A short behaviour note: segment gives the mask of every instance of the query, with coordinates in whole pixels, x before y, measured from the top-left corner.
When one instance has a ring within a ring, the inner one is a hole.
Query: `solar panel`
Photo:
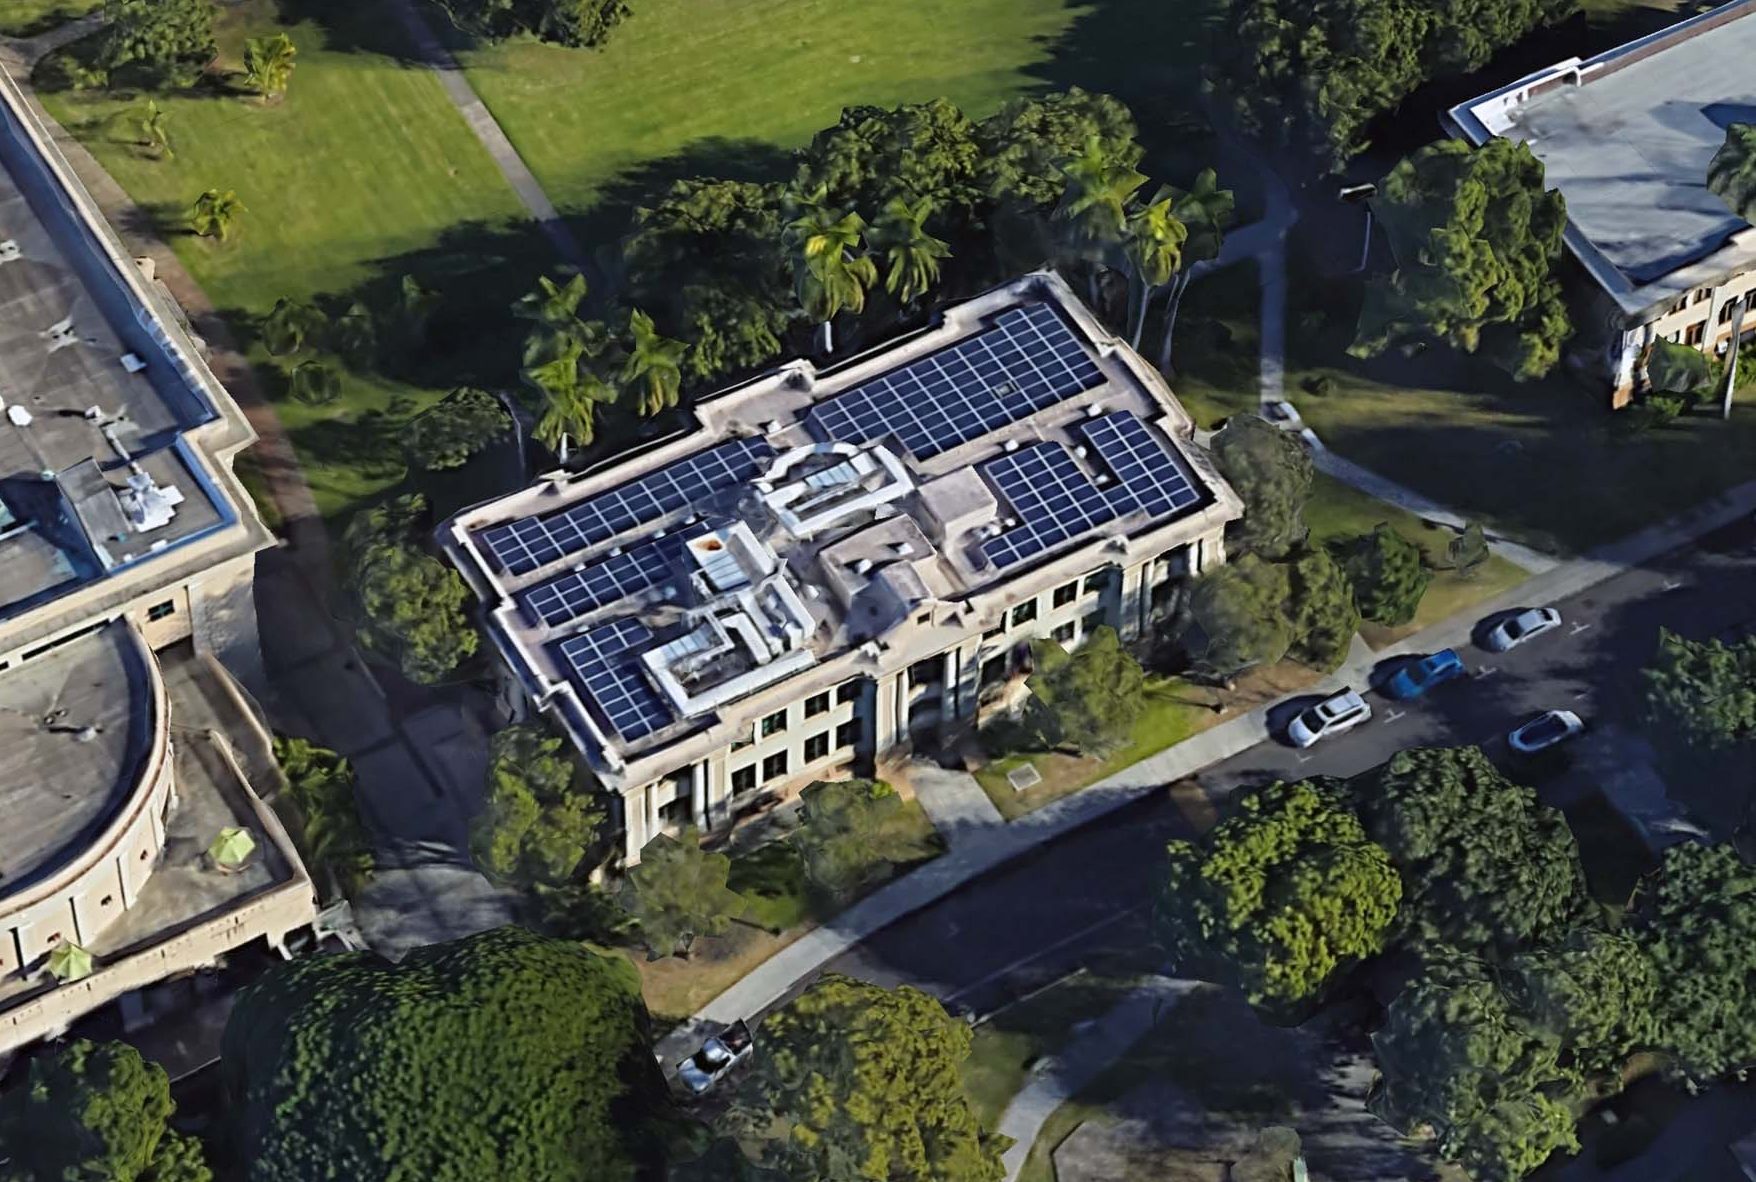
[[[1129,412],[1116,412],[1085,422],[1083,432],[1100,459],[1115,477],[1115,485],[1108,490],[1120,514],[1139,508],[1154,517],[1180,512],[1202,501],[1202,490],[1181,456],[1163,442],[1146,424]]]
[[[479,531],[478,536],[501,569],[514,576],[525,574],[566,556],[667,516],[754,478],[775,452],[765,439],[753,438],[727,442],[691,455],[645,476],[610,489],[576,505],[542,517],[528,518]]]
[[[1103,380],[1099,366],[1055,310],[1045,303],[1006,310],[997,318],[994,327],[813,406],[805,418],[820,439],[865,444],[892,435],[917,459],[926,460],[1095,386]]]
[[[981,551],[995,566],[1003,568],[1020,562],[1115,518],[1118,514],[1107,489],[1095,485],[1078,466],[1070,452],[1057,443],[1038,443],[981,465],[984,472],[1020,518],[1017,526],[981,544]]]
[[[652,733],[672,720],[668,707],[646,680],[633,657],[654,639],[651,630],[637,620],[624,617],[559,642],[555,647],[584,697],[595,706],[613,731],[625,740],[633,741]]]
[[[609,556],[547,580],[519,594],[516,599],[524,616],[532,623],[552,627],[581,617],[600,608],[671,580],[681,536],[673,536],[632,545],[623,554]]]

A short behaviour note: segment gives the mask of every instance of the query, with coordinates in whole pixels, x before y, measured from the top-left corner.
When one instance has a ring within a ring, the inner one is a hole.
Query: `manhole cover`
[[[1042,777],[1034,765],[1025,764],[1016,768],[1007,774],[1007,782],[1017,791],[1024,791],[1041,783]]]

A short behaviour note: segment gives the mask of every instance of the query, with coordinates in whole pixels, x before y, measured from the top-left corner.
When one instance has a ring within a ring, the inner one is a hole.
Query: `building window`
[[[1074,602],[1080,592],[1076,581],[1064,585],[1055,589],[1052,596],[1052,607],[1057,608],[1063,607]]]
[[[760,734],[763,738],[784,732],[787,727],[787,720],[786,711],[782,710],[773,713],[763,718],[760,723]]]
[[[1703,342],[1705,331],[1705,322],[1697,322],[1686,327],[1683,344],[1693,347],[1697,347]]]
[[[1687,294],[1677,300],[1670,308],[1670,314],[1675,314],[1683,311],[1687,308],[1689,300]]]
[[[1713,288],[1703,288],[1693,292],[1691,299],[1692,303],[1698,304],[1710,300]]]
[[[804,746],[804,754],[806,762],[814,762],[828,756],[830,749],[830,734],[826,731],[807,737]]]
[[[144,849],[139,852],[138,860],[145,861],[149,858],[149,851]]]
[[[175,614],[175,606],[174,601],[166,601],[149,607],[146,618],[149,622],[161,620]]]
[[[1108,572],[1098,572],[1085,576],[1083,583],[1083,590],[1086,595],[1100,594],[1105,590],[1108,583]]]
[[[856,679],[844,683],[837,688],[836,693],[837,702],[843,704],[855,702],[860,694],[860,682]]]
[[[804,715],[808,718],[817,716],[828,712],[831,708],[830,693],[826,691],[809,697],[806,701],[804,708]]]
[[[862,727],[860,719],[853,719],[839,725],[835,731],[835,742],[838,749],[852,748],[860,742],[862,735]]]
[[[1744,294],[1743,301],[1747,308],[1756,308],[1756,288],[1753,288]]]
[[[1074,622],[1067,622],[1054,629],[1052,633],[1053,639],[1064,645],[1070,644],[1074,639],[1076,628]]]
[[[1718,318],[1718,323],[1723,324],[1730,323],[1737,311],[1739,302],[1734,299],[1728,301],[1721,307]]]
[[[1003,654],[991,658],[983,662],[980,671],[980,687],[985,688],[1004,681],[1008,673],[1008,657]]]
[[[686,824],[692,819],[692,799],[688,796],[680,796],[659,807],[658,813],[661,823],[670,826]]]
[[[732,790],[734,794],[743,794],[754,790],[756,786],[756,769],[754,765],[747,765],[733,770],[731,777]]]
[[[982,640],[991,639],[1002,635],[1005,630],[1005,622],[1003,618],[999,623],[985,630],[982,634]]]
[[[1037,619],[1037,605],[1035,599],[1019,604],[1011,610],[1010,623],[1013,628]]]
[[[1105,615],[1101,610],[1089,614],[1082,619],[1081,624],[1083,634],[1089,636],[1097,629],[1105,625]]]
[[[766,756],[762,762],[762,775],[764,784],[770,782],[787,774],[788,766],[788,752],[782,751]]]
[[[911,687],[936,684],[940,683],[944,676],[944,658],[936,656],[917,662],[910,667],[908,673],[908,683]]]
[[[753,728],[747,727],[741,735],[733,741],[732,748],[733,752],[747,747],[753,744],[755,740],[754,735]]]
[[[111,905],[113,901],[113,895],[107,894],[100,899],[100,907],[107,907]]]

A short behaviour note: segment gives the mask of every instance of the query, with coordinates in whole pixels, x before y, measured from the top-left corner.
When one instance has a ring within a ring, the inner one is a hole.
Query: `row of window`
[[[789,753],[783,750],[771,754],[760,760],[760,782],[758,778],[758,765],[754,763],[734,769],[731,774],[731,785],[734,795],[740,795],[754,790],[759,783],[766,784],[785,777],[789,771]],[[807,737],[804,744],[804,759],[807,764],[814,763],[828,756],[832,750],[830,731],[822,731]],[[860,741],[862,729],[860,720],[856,718],[843,723],[835,728],[833,738],[835,750],[853,748]]]
[[[1746,316],[1756,311],[1756,287],[1740,298],[1728,299],[1719,310],[1717,323],[1723,325],[1731,323],[1737,315],[1740,304],[1746,309]],[[1706,319],[1701,319],[1669,334],[1669,339],[1675,342],[1680,341],[1691,346],[1699,346],[1705,337]],[[1711,296],[1712,289],[1700,289],[1694,295],[1693,303],[1700,303]],[[1686,296],[1672,306],[1671,313],[1682,311],[1690,301]]]
[[[765,738],[784,733],[788,728],[788,710],[782,709],[763,717],[758,724],[759,737]],[[828,713],[832,708],[832,691],[824,691],[806,698],[804,705],[804,717],[808,719]],[[860,693],[860,683],[857,678],[839,685],[833,692],[834,703],[845,704],[856,701]],[[750,745],[753,740],[746,738],[734,744],[734,749]]]
[[[1105,588],[1110,576],[1107,570],[1093,573],[1058,587],[1051,593],[1051,610],[1062,608],[1074,603],[1081,594],[1087,595],[1100,594]],[[1001,635],[1009,628],[1016,628],[1035,620],[1038,614],[1038,599],[1034,599],[1015,605],[1007,617],[984,633],[984,639]]]

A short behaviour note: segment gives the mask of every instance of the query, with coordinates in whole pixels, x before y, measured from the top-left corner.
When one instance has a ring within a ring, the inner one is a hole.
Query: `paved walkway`
[[[944,768],[933,762],[918,759],[908,765],[905,774],[914,796],[949,846],[959,847],[987,832],[1005,824],[1004,818],[974,776],[965,771]]]
[[[0,37],[0,63],[17,77],[21,84],[27,82],[30,70],[49,53],[99,30],[105,25],[105,14],[101,10],[58,26],[31,38]]]
[[[1127,994],[1109,1011],[1082,1027],[1064,1052],[1036,1068],[1031,1081],[1012,1099],[1000,1118],[997,1131],[1014,1142],[1002,1156],[1007,1182],[1017,1178],[1044,1124],[1060,1106],[1091,1085],[1108,1068],[1156,1025],[1168,1006],[1175,1004],[1199,982],[1154,976]]]
[[[994,830],[975,834],[946,854],[900,877],[774,955],[709,1003],[659,1043],[658,1054],[667,1064],[694,1050],[702,1035],[768,1008],[799,983],[872,934],[1036,848],[1269,739],[1268,717],[1282,702],[1272,702],[1213,727],[1089,787]],[[1347,665],[1295,697],[1368,681],[1372,665],[1390,657],[1467,644],[1476,621],[1495,612],[1566,598],[1756,511],[1756,480],[1684,514],[1533,577],[1505,593],[1376,652],[1355,648]]]
[[[394,0],[394,8],[426,64],[435,72],[447,96],[486,149],[501,173],[564,260],[583,272],[589,269],[589,260],[538,181],[468,81],[459,63],[411,0]]]

